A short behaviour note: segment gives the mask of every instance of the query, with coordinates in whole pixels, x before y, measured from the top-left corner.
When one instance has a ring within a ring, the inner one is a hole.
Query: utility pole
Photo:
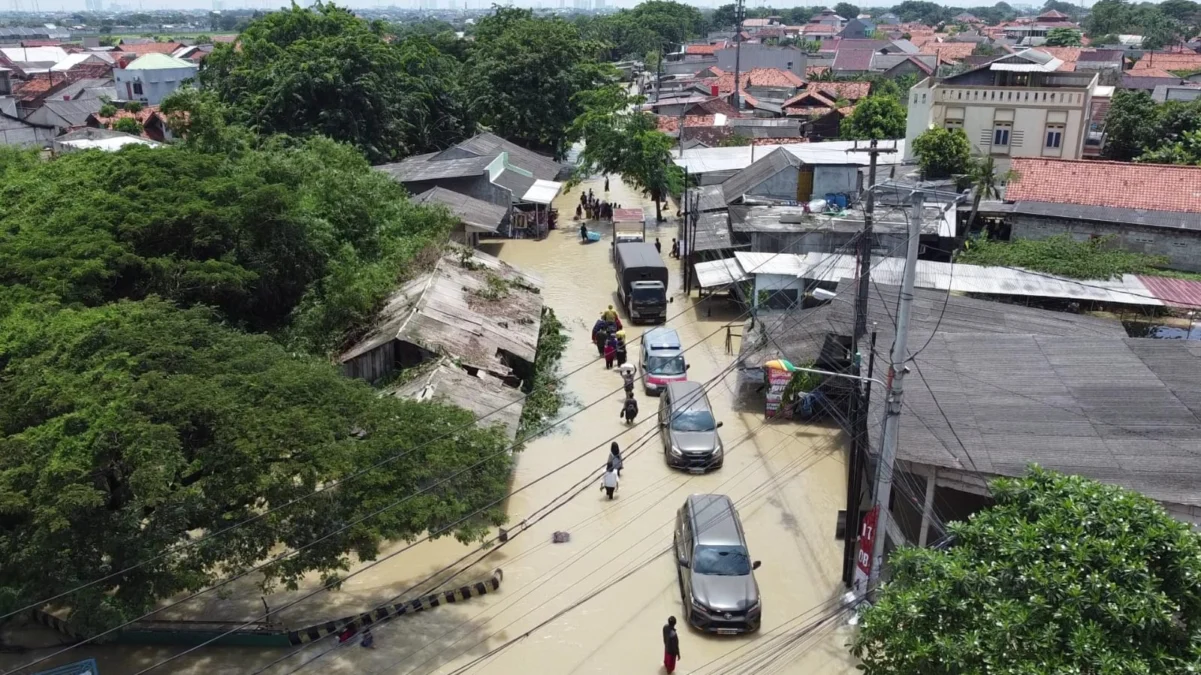
[[[659,103],[662,81],[662,69],[666,42],[661,39],[660,46],[658,53],[656,76],[656,83],[655,102]]]
[[[873,595],[878,584],[890,514],[889,507],[898,439],[903,390],[903,379],[908,370],[905,364],[908,357],[907,338],[914,289],[925,193],[919,188],[912,193],[913,215],[909,220],[907,253],[896,317],[896,331],[890,360],[883,438],[876,478],[875,501],[878,511],[874,538],[868,587]]]
[[[737,0],[735,9],[736,17],[736,30],[734,38],[736,45],[736,58],[734,78],[734,89],[732,103],[735,110],[740,110],[740,56],[742,40],[741,36],[745,11],[744,0]]]
[[[851,440],[849,452],[847,501],[845,515],[843,581],[848,587],[852,586],[857,546],[857,538],[860,532],[860,506],[862,501],[863,477],[867,464],[866,437],[866,392],[871,384],[860,380],[855,383],[848,416]],[[858,243],[859,268],[854,327],[851,346],[852,373],[859,376],[863,360],[860,345],[867,332],[867,306],[870,282],[871,252],[875,242],[873,230],[876,178],[878,155],[896,152],[895,148],[879,148],[877,140],[872,140],[867,148],[854,147],[851,152],[866,152],[869,156],[869,168],[864,215],[864,227]]]

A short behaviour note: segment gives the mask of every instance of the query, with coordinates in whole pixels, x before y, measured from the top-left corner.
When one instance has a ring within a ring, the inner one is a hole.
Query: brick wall
[[[1011,239],[1045,239],[1055,235],[1068,234],[1078,240],[1086,240],[1094,236],[1114,235],[1113,244],[1124,250],[1166,256],[1172,269],[1195,272],[1201,272],[1201,232],[1196,231],[1111,224],[1030,215],[1014,214],[1009,219],[1012,226]]]

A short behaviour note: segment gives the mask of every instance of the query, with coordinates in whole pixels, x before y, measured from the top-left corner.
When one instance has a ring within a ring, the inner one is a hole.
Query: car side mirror
[[[686,364],[686,371],[691,369],[691,364]]]
[[[718,422],[715,427],[716,428],[721,428],[724,424],[724,422]]]
[[[688,561],[684,558],[678,558],[678,563],[680,567],[682,567],[686,568],[690,565],[688,565]]]
[[[669,303],[673,303],[674,302],[674,298],[670,297],[669,296],[668,301]]]
[[[668,426],[667,422],[660,422],[659,425],[660,427],[665,428]]]
[[[757,570],[761,565],[761,561],[754,561],[752,565],[752,570]]]

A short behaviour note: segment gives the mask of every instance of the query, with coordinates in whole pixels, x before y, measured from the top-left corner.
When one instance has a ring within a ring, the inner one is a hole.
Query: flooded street
[[[601,194],[603,180],[591,180],[557,198],[561,227],[543,241],[486,242],[484,250],[544,279],[546,303],[556,311],[572,337],[561,366],[564,374],[584,367],[564,382],[572,397],[563,415],[601,401],[530,444],[517,458],[508,515],[516,537],[452,584],[480,581],[495,567],[505,572],[498,592],[393,621],[374,630],[377,649],[332,648],[330,638],[297,652],[249,648],[205,648],[159,668],[155,673],[337,673],[417,675],[463,672],[523,675],[663,673],[661,628],[669,614],[680,618],[681,673],[850,673],[855,667],[845,648],[850,631],[836,619],[813,627],[844,591],[840,581],[842,544],[833,537],[837,513],[845,504],[845,454],[840,434],[827,428],[764,421],[761,410],[736,410],[724,326],[742,315],[722,298],[698,306],[680,294],[679,264],[671,260],[669,323],[683,339],[692,381],[718,380],[709,391],[727,453],[724,468],[700,477],[668,469],[653,419],[659,402],[637,388],[642,423],[628,429],[619,418],[621,378],[598,360],[588,332],[601,310],[617,301],[609,238],[583,245],[572,217],[581,188],[627,207],[654,208],[613,179],[610,194]],[[704,491],[730,495],[741,514],[752,558],[763,562],[756,574],[764,606],[761,632],[748,636],[709,636],[685,627],[675,562],[669,554],[675,515],[687,495]],[[279,620],[292,627],[366,609],[399,593],[475,548],[446,539],[419,545],[349,580],[339,592],[326,592],[285,611]],[[83,647],[71,656],[97,658],[101,674],[134,673],[180,648]],[[203,614],[208,619],[249,620],[262,613],[263,604],[253,584],[235,585],[233,592],[207,600]],[[616,500],[606,501],[597,477],[569,502],[558,498],[605,463],[610,438],[617,434],[626,462]],[[678,222],[672,217],[647,239],[660,238],[665,259]],[[306,590],[267,597],[268,606],[279,607],[320,585],[314,578]],[[563,505],[524,531],[518,524],[554,503]],[[596,450],[545,480],[523,487],[592,447]],[[626,325],[631,360],[636,360],[637,337],[646,327]],[[551,544],[554,531],[570,532],[568,543]],[[173,616],[196,618],[196,605]],[[8,667],[30,659],[5,655]],[[497,654],[490,650],[530,633]]]

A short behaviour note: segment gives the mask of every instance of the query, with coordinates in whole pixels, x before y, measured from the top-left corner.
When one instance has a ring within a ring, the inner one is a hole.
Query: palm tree
[[[998,174],[994,157],[990,154],[986,154],[971,163],[967,174],[967,178],[973,190],[973,200],[966,231],[970,233],[979,209],[980,202],[986,196],[990,199],[1000,199],[999,186],[1016,178],[1016,174],[1011,170]]]

